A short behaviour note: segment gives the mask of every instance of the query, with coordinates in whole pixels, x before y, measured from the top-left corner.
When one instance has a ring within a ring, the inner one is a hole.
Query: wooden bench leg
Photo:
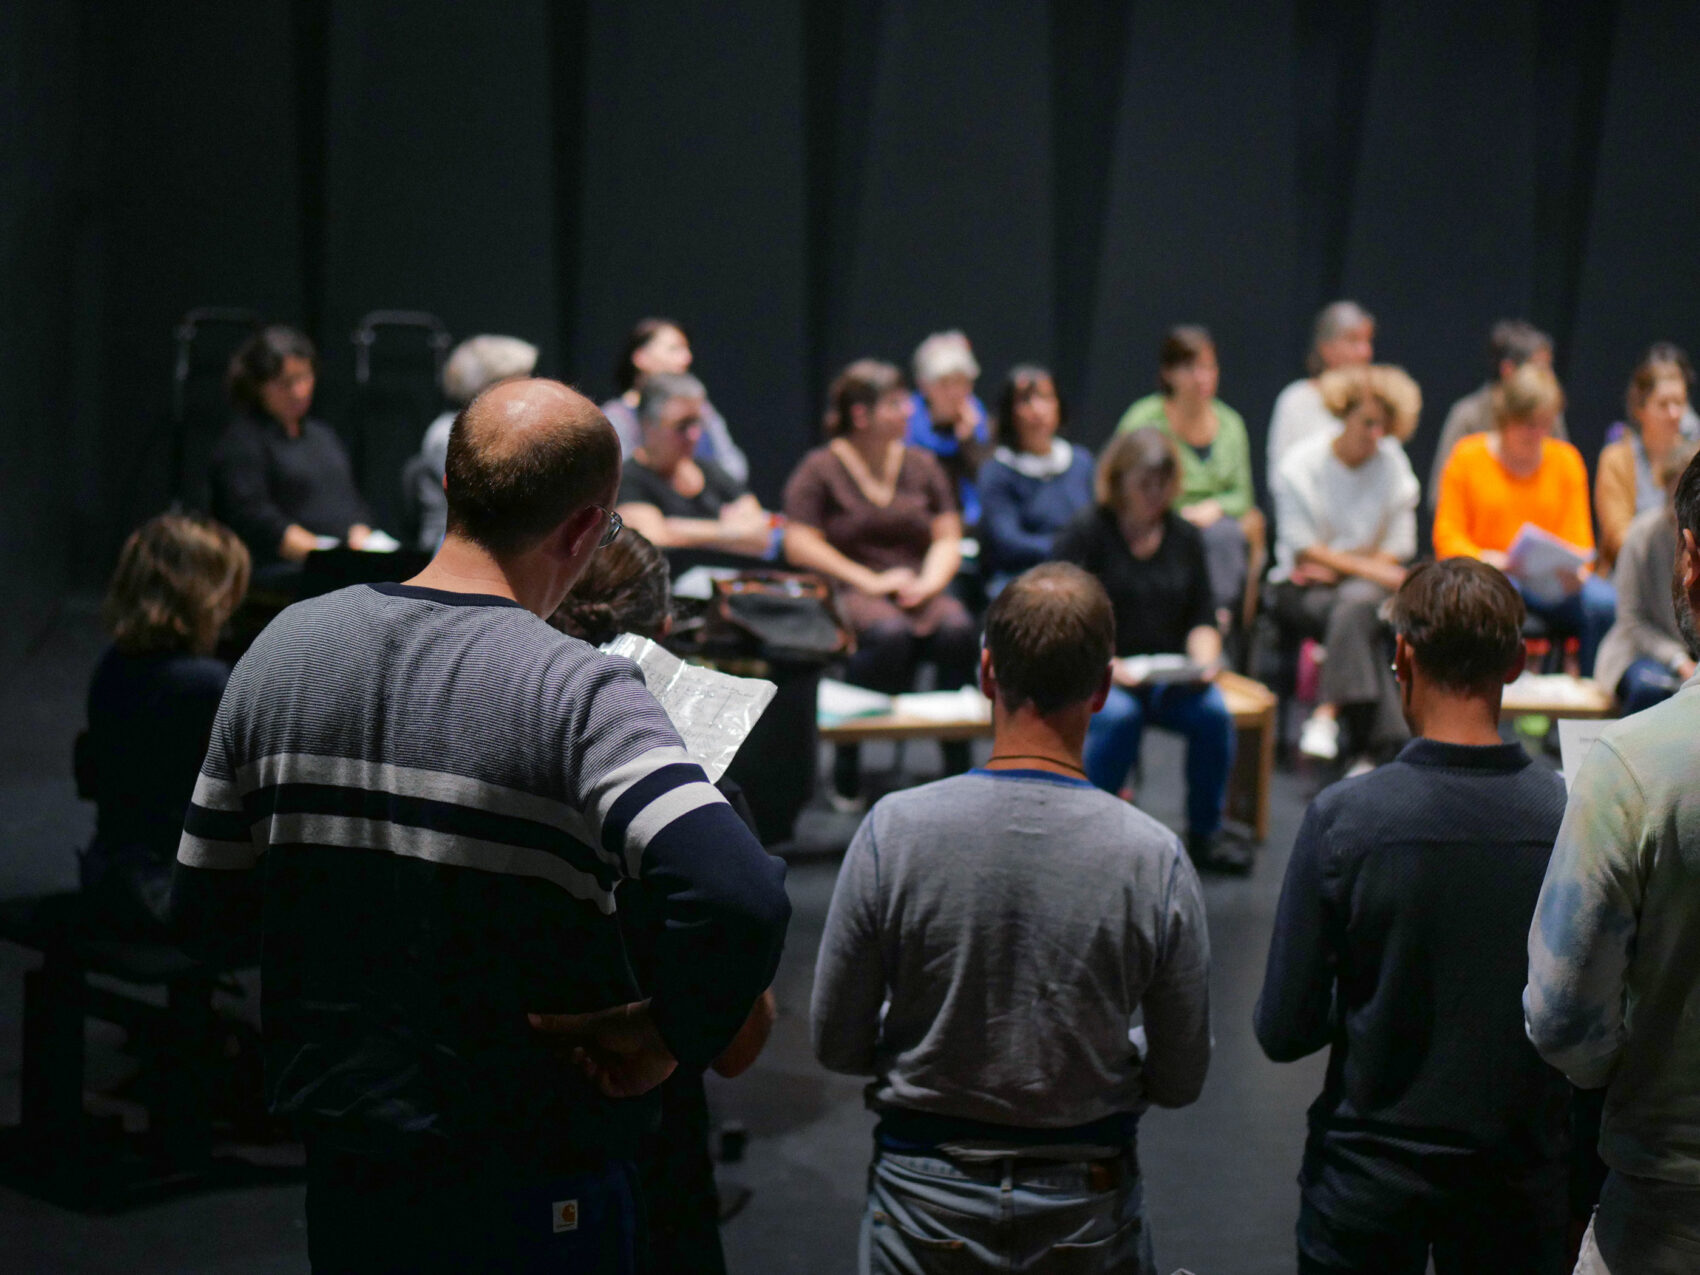
[[[41,967],[24,974],[23,1047],[20,1081],[20,1134],[41,1158],[48,1178],[59,1184],[80,1180],[86,1161],[88,1130],[83,1108],[85,968],[65,950],[48,950]]]
[[[214,982],[212,977],[179,979],[168,990],[165,1037],[176,1044],[176,1054],[165,1066],[157,1107],[150,1113],[150,1126],[166,1159],[177,1168],[203,1167],[211,1157],[212,1127],[209,1094],[215,1071],[212,998]]]

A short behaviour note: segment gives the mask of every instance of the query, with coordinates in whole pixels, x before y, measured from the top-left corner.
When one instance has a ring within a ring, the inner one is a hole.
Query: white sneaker
[[[1312,715],[1303,724],[1298,747],[1302,755],[1320,760],[1335,760],[1339,751],[1339,727],[1337,719]]]

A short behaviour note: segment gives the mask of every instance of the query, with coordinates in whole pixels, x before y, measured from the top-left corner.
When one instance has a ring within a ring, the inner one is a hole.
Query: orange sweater
[[[1433,531],[1435,557],[1480,556],[1483,550],[1507,551],[1524,523],[1530,523],[1584,550],[1594,546],[1585,463],[1574,445],[1549,438],[1544,443],[1539,467],[1527,478],[1514,478],[1489,449],[1489,433],[1466,438],[1458,443],[1444,469]]]

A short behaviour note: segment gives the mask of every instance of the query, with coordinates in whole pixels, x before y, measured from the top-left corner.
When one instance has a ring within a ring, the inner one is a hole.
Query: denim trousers
[[[1598,1204],[1583,1241],[1575,1275],[1689,1275],[1700,1270],[1700,1187],[1629,1176],[1613,1170],[1608,1174]]]
[[[1011,1158],[969,1163],[934,1155],[910,1155],[877,1148],[870,1171],[868,1203],[861,1230],[859,1269],[865,1275],[953,1275],[957,1272],[1044,1272],[1048,1275],[1082,1275],[1115,1272],[1155,1275],[1154,1255],[1145,1219],[1136,1155],[1131,1149],[1118,1159],[1088,1162],[1054,1162]]]
[[[1221,824],[1236,742],[1235,725],[1219,688],[1186,684],[1161,684],[1134,688],[1112,687],[1105,704],[1090,720],[1084,758],[1088,779],[1099,788],[1112,793],[1118,792],[1139,755],[1143,731],[1147,723],[1182,734],[1186,742],[1187,809],[1189,832],[1203,837],[1215,833]]]
[[[1551,603],[1539,602],[1524,592],[1523,596],[1529,613],[1536,616],[1561,635],[1574,635],[1578,638],[1580,673],[1587,678],[1592,676],[1598,647],[1616,618],[1616,588],[1608,581],[1590,575],[1583,580],[1581,591]]]

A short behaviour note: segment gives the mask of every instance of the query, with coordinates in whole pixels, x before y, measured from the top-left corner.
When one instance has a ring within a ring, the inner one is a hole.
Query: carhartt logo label
[[[579,1208],[577,1200],[567,1200],[553,1203],[552,1208],[554,1233],[559,1233],[578,1230],[579,1221]]]

